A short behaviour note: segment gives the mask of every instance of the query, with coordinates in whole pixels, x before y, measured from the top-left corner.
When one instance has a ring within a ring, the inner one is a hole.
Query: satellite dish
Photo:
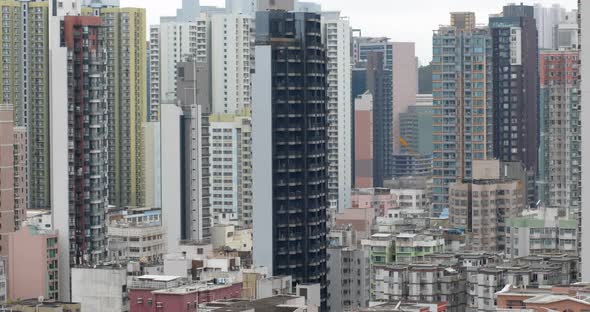
[[[39,303],[43,303],[44,301],[44,296],[40,296],[39,295],[38,300]]]

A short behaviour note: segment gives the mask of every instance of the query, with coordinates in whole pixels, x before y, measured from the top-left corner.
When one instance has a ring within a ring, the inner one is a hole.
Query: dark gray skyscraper
[[[393,126],[392,85],[392,73],[383,63],[384,61],[383,52],[371,52],[367,52],[366,73],[367,90],[373,95],[373,133],[374,179],[373,185],[379,187],[383,185],[383,181],[391,177],[393,150],[392,142]]]
[[[256,70],[253,80],[253,143],[254,261],[257,266],[267,266],[273,275],[291,275],[295,283],[312,283],[321,285],[321,310],[326,311],[327,286],[326,279],[326,209],[327,205],[326,112],[326,59],[324,47],[322,43],[320,15],[313,13],[296,13],[279,10],[256,13]]]
[[[534,16],[534,7],[522,5],[505,5],[502,17],[490,17],[489,24],[493,40],[493,60],[494,145],[494,156],[502,161],[508,162],[519,161],[523,163],[532,176],[537,170],[537,154],[539,138],[538,123],[538,96],[539,92],[537,31]],[[534,187],[528,186],[528,203],[534,203]]]

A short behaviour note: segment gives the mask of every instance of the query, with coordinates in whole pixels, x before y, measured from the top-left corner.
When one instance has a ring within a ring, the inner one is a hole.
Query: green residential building
[[[508,218],[506,229],[506,245],[505,252],[508,257],[514,258],[542,254],[556,253],[573,255],[577,255],[578,237],[578,223],[573,215],[567,216],[565,209],[555,208],[543,208],[538,211],[523,213],[523,216],[518,217]]]
[[[370,297],[372,301],[375,297],[375,289],[376,285],[375,274],[376,267],[381,266],[394,264],[395,256],[395,238],[394,234],[386,233],[377,233],[372,235],[370,239],[362,240],[361,243],[362,249],[367,250],[369,254],[370,280]]]
[[[444,238],[431,235],[416,234],[410,233],[400,233],[395,238],[395,255],[396,263],[413,263],[423,261],[425,256],[437,253],[443,252],[445,243]]]

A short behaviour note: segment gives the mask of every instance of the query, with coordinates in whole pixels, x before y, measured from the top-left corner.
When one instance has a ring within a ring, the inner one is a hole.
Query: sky
[[[431,58],[431,45],[432,31],[440,25],[449,24],[449,11],[475,11],[477,23],[487,24],[488,14],[501,12],[503,4],[509,3],[522,2],[526,4],[541,3],[546,6],[556,3],[568,9],[574,9],[577,5],[577,0],[540,0],[534,1],[526,0],[522,1],[514,0],[388,0],[305,0],[312,2],[320,3],[323,10],[337,10],[350,19],[352,27],[356,29],[361,29],[363,36],[382,36],[389,37],[393,41],[407,41],[416,43],[416,54],[422,64],[427,64]],[[182,0],[121,0],[121,6],[130,7],[146,7],[148,17],[148,24],[158,24],[160,15],[175,15],[176,8],[180,8]],[[209,5],[224,6],[226,0],[200,0],[201,5]]]

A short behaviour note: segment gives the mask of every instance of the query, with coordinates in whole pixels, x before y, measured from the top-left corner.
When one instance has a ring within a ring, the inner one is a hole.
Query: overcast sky
[[[340,10],[344,16],[348,16],[353,27],[361,29],[364,36],[386,36],[395,41],[411,41],[416,42],[416,53],[422,63],[427,63],[431,58],[431,42],[432,30],[437,29],[439,24],[449,24],[449,11],[475,11],[477,22],[487,24],[488,14],[500,12],[503,4],[521,2],[517,0],[371,0],[305,0],[320,3],[324,10]],[[146,7],[149,24],[158,24],[160,15],[175,15],[176,8],[180,7],[182,0],[121,0],[121,6],[136,7]],[[548,6],[555,2],[569,9],[574,9],[577,5],[577,0],[523,0],[525,4],[541,3]],[[226,0],[200,0],[201,5],[209,5],[224,6]]]

